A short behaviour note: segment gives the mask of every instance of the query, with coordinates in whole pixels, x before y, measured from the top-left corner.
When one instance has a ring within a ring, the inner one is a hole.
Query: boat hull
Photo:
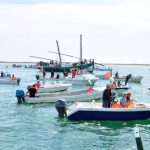
[[[62,91],[66,90],[73,85],[69,84],[57,84],[55,85],[55,84],[48,87],[39,88],[37,89],[37,93],[49,93]]]
[[[94,91],[91,93],[87,93],[87,91],[69,92],[71,93],[67,92],[68,93],[54,93],[42,95],[38,95],[35,97],[33,97],[25,96],[24,99],[26,103],[51,103],[55,102],[60,99],[64,99],[68,102],[83,101],[89,101],[95,99],[101,99],[102,97],[103,89],[102,89],[98,91]]]
[[[20,80],[21,79],[16,80],[12,80],[9,78],[0,78],[0,84],[12,84],[16,85],[19,84]]]
[[[80,80],[73,78],[68,78],[62,83],[70,83],[74,85],[94,85],[95,83],[98,79],[91,79],[90,81],[85,79],[84,80]]]
[[[143,76],[138,76],[136,77],[132,77],[131,80],[130,78],[128,82],[135,82],[140,83],[143,78]],[[117,81],[125,82],[126,78],[126,77],[117,78],[115,77],[113,78],[116,82]]]
[[[92,72],[93,72],[94,68],[94,60],[93,62],[85,64],[78,65],[72,66],[40,66],[36,67],[39,69],[43,68],[44,69],[48,72],[51,72],[53,70],[55,72],[64,72],[64,70],[70,72],[71,69],[87,69],[87,71]]]
[[[89,110],[91,111],[87,110],[80,110],[68,116],[68,119],[71,120],[94,120],[111,121],[124,121],[137,120],[141,120],[150,119],[150,109],[148,110],[131,110],[125,111],[127,110],[121,111],[116,110],[118,109],[114,110],[110,110],[112,109],[110,107],[108,111],[108,109],[104,110]]]

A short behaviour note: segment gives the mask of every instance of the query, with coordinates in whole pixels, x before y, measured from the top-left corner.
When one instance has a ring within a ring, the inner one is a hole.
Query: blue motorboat
[[[150,104],[140,103],[142,104],[137,103],[133,108],[103,108],[102,105],[103,104],[97,103],[94,101],[91,102],[78,102],[72,105],[72,106],[68,108],[67,113],[67,118],[70,120],[94,120],[111,121],[124,121],[137,120],[141,120],[150,119]]]

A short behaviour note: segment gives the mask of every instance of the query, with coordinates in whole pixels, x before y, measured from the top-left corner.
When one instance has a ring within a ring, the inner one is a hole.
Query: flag
[[[87,89],[87,93],[92,93],[93,87],[91,86]]]

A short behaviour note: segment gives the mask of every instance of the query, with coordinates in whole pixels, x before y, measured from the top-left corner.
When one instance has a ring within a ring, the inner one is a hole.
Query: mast
[[[82,35],[80,33],[80,63],[82,60]]]
[[[62,64],[60,52],[59,47],[58,41],[56,40],[57,47],[59,56],[60,64],[61,65]]]

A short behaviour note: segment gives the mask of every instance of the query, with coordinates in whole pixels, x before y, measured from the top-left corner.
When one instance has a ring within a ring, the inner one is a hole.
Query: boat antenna
[[[58,41],[56,40],[57,47],[59,56],[60,64],[61,65],[62,64],[60,52],[59,47]]]
[[[80,33],[80,61],[82,61],[82,35]]]

